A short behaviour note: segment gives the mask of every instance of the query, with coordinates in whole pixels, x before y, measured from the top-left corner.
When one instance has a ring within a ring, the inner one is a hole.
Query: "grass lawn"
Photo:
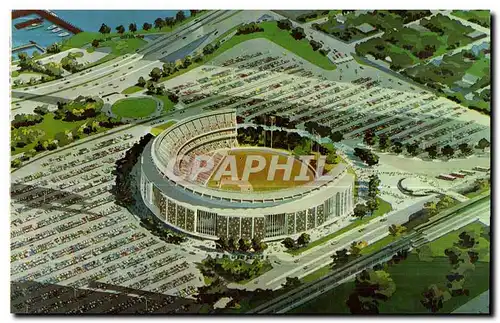
[[[427,313],[427,310],[419,303],[422,298],[421,294],[425,288],[432,284],[440,284],[444,282],[451,268],[446,257],[442,257],[434,258],[432,262],[421,262],[415,254],[410,254],[407,259],[399,264],[389,267],[388,271],[396,285],[396,290],[390,299],[386,302],[380,302],[379,309],[381,313],[403,314],[418,313]],[[315,299],[291,311],[291,313],[298,313],[349,314],[349,310],[345,303],[354,287],[354,282],[350,281],[343,284]],[[455,297],[444,303],[444,306],[440,313],[449,313],[485,291],[489,288],[489,264],[484,262],[479,262],[475,264],[476,268],[466,279],[465,286],[470,292],[469,296],[463,296]]]
[[[12,71],[11,73],[11,77],[16,77],[20,75],[20,72],[16,70],[17,71]]]
[[[367,255],[375,252],[388,245],[398,239],[398,237],[395,237],[391,235],[389,235],[369,245],[362,249],[360,253],[363,255]]]
[[[167,97],[169,96],[158,95],[154,95],[155,98],[160,99],[163,103],[163,107],[164,113],[167,113],[174,109],[174,105],[176,105]]]
[[[72,129],[85,123],[87,120],[69,122],[55,119],[53,114],[49,113],[44,116],[44,120],[40,123],[33,126],[26,128],[38,129],[42,130],[45,134],[33,143],[29,144],[22,148],[17,148],[10,154],[15,155],[21,153],[26,152],[34,148],[38,141],[38,140],[42,141],[50,139],[53,139],[56,133],[61,132]]]
[[[468,192],[470,193],[465,194],[466,197],[471,198],[478,196],[490,190],[492,188],[489,186],[484,188],[473,192]]]
[[[138,49],[142,47],[147,43],[145,40],[137,38],[132,38],[130,39],[121,39],[111,40],[100,43],[99,47],[102,48],[107,47],[111,47],[111,54],[118,55],[123,55],[134,52]]]
[[[456,16],[463,19],[476,23],[484,27],[489,28],[491,23],[490,20],[491,19],[489,10],[453,10],[452,15]]]
[[[275,173],[274,179],[268,181],[268,175],[271,163],[271,159],[278,155],[278,164],[285,164],[289,156],[272,152],[264,152],[255,150],[240,149],[229,151],[227,155],[235,156],[237,174],[238,178],[242,179],[248,156],[259,155],[265,159],[265,167],[260,171],[250,174],[247,181],[235,181],[231,180],[230,176],[223,176],[219,179],[214,178],[218,172],[219,168],[215,171],[213,176],[208,181],[207,186],[211,188],[219,188],[225,190],[232,190],[235,185],[251,185],[253,191],[263,191],[285,189],[298,186],[305,185],[314,179],[314,174],[309,168],[307,174],[309,180],[295,180],[294,178],[300,174],[302,166],[302,162],[297,159],[293,159],[293,164],[289,179],[284,177],[284,172],[280,171]],[[223,161],[219,167],[226,167]],[[239,192],[241,188],[237,186]]]
[[[144,88],[139,86],[134,86],[136,85],[129,87],[125,89],[120,93],[124,94],[131,94],[144,90]]]
[[[210,285],[212,283],[213,279],[212,277],[204,276],[204,281],[205,285]]]
[[[490,262],[490,252],[489,248],[490,242],[485,238],[480,236],[482,229],[486,226],[479,222],[475,222],[457,230],[449,233],[432,242],[429,243],[433,256],[437,257],[441,256],[445,256],[444,250],[452,246],[454,242],[458,241],[459,237],[457,236],[464,231],[472,231],[476,233],[478,238],[479,243],[478,248],[480,256],[479,261]]]
[[[310,62],[326,70],[333,70],[336,68],[335,64],[331,63],[329,59],[321,54],[317,51],[314,51],[308,41],[304,39],[297,41],[290,35],[290,31],[283,30],[277,27],[277,22],[264,22],[258,25],[263,28],[265,31],[244,35],[236,35],[221,45],[221,46],[215,53],[221,54],[223,52],[237,45],[242,42],[253,39],[262,38],[267,39],[288,50]]]
[[[356,220],[347,226],[337,231],[310,243],[305,247],[292,250],[287,250],[287,252],[293,255],[298,255],[305,251],[309,249],[325,243],[330,240],[339,236],[344,233],[349,231],[359,226],[367,223],[374,218],[382,215],[391,211],[392,209],[391,205],[387,202],[379,198],[377,198],[379,201],[379,206],[372,216],[366,217],[360,220]]]
[[[154,112],[157,104],[155,100],[148,98],[129,98],[127,99],[123,99],[115,102],[111,108],[112,112],[118,116],[129,118],[139,118],[148,116]]]
[[[156,136],[171,126],[177,122],[175,121],[169,121],[165,123],[157,126],[153,128],[152,128],[150,132],[155,136]]]
[[[434,257],[430,262],[421,261],[414,250],[407,259],[398,264],[388,267],[388,271],[396,285],[396,291],[387,302],[381,302],[379,307],[380,313],[404,314],[417,313],[427,313],[426,309],[420,303],[422,291],[434,283],[442,288],[451,269],[448,258],[444,256],[444,249],[451,247],[458,239],[458,234],[464,231],[474,231],[479,235],[484,225],[479,222],[474,222],[458,230],[451,232],[428,244]],[[480,255],[479,260],[475,265],[475,270],[467,274],[464,286],[471,293],[467,296],[460,296],[454,297],[447,301],[438,313],[449,313],[485,291],[489,289],[489,279],[490,275],[489,264],[489,253],[490,241],[480,236],[479,241],[479,249]],[[317,298],[295,309],[290,313],[313,313],[348,314],[349,310],[345,303],[354,287],[354,281],[349,281],[339,286]],[[328,265],[307,276],[303,280],[308,282],[326,275],[329,270]],[[364,248],[362,252],[366,252],[369,247]]]
[[[301,281],[305,283],[309,283],[321,278],[322,277],[326,276],[329,272],[330,273],[332,265],[331,264],[331,263],[327,265],[323,267],[322,267],[308,275],[303,277],[301,280]]]
[[[476,60],[472,65],[466,72],[467,73],[474,75],[481,78],[490,73],[490,59],[486,58],[483,58]]]

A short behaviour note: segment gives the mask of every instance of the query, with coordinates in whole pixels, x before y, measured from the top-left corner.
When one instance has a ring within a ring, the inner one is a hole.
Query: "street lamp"
[[[274,124],[275,118],[275,116],[271,116],[270,118],[271,122],[271,147],[272,149],[273,141],[273,128],[272,128]]]

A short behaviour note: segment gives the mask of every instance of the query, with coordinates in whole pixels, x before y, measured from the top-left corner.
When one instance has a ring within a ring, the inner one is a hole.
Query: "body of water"
[[[116,26],[123,25],[128,30],[129,23],[136,23],[139,30],[145,21],[154,25],[154,20],[158,18],[174,17],[179,10],[53,10],[53,12],[63,19],[84,31],[97,32],[103,22],[109,26],[114,33]],[[72,36],[70,32],[61,28],[62,30],[54,33],[47,28],[53,25],[50,21],[44,20],[41,27],[29,30],[25,28],[18,30],[14,27],[15,24],[32,19],[39,18],[37,14],[33,14],[12,20],[12,48],[28,44],[31,40],[44,47],[46,47],[56,42],[59,42]],[[68,36],[63,37],[57,36],[63,32],[69,32]],[[190,14],[189,10],[182,10],[188,18]],[[32,53],[33,49],[24,51]]]
[[[138,28],[141,29],[143,24],[146,22],[153,24],[155,19],[159,18],[174,17],[179,10],[53,10],[59,17],[71,23],[77,27],[85,31],[98,31],[102,23],[104,23],[110,27],[114,33],[116,26],[123,25],[128,30],[129,23],[136,23]],[[189,10],[183,10],[187,18],[190,15]]]
[[[28,44],[31,40],[37,43],[43,47],[46,47],[56,42],[61,42],[62,40],[72,36],[72,34],[66,30],[61,28],[60,32],[52,32],[52,30],[46,29],[54,24],[47,20],[42,21],[42,27],[37,28],[32,30],[25,28],[17,30],[14,25],[21,22],[33,19],[40,18],[37,14],[33,14],[26,16],[17,18],[12,21],[12,48]],[[64,32],[68,32],[70,35],[63,37],[57,36]]]

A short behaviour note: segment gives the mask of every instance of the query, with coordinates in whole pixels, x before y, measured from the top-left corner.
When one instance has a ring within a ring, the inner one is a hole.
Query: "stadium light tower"
[[[273,145],[273,128],[272,128],[274,124],[275,118],[275,116],[270,116],[271,124],[271,149]]]

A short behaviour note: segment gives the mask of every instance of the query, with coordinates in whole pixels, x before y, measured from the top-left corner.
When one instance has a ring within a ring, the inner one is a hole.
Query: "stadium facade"
[[[185,119],[164,131],[145,147],[141,160],[140,192],[145,203],[157,217],[172,227],[182,232],[205,239],[232,238],[258,238],[265,241],[274,240],[299,233],[337,221],[350,213],[354,206],[354,176],[348,172],[345,164],[340,164],[330,171],[328,180],[319,181],[313,185],[306,185],[274,191],[248,193],[210,188],[206,186],[209,175],[201,173],[194,176],[184,176],[197,155],[208,155],[216,164],[225,156],[219,152],[238,148],[236,115],[234,111],[223,110],[204,114]]]

